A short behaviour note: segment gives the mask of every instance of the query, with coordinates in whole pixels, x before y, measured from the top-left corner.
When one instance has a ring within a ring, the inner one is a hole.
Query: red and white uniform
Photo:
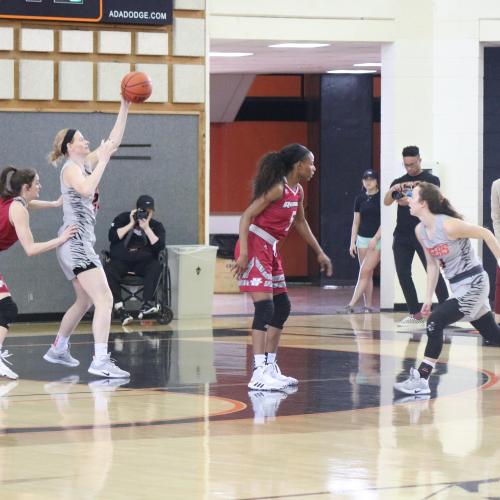
[[[13,198],[6,199],[0,198],[0,251],[8,250],[18,239],[16,231],[14,227],[10,222],[9,217],[9,210],[11,205],[14,200]],[[0,274],[0,293],[9,293],[9,290],[1,273]]]
[[[239,280],[239,287],[241,292],[271,292],[276,295],[287,291],[284,273],[281,258],[277,250],[277,243],[287,235],[296,215],[298,208],[303,196],[302,188],[299,183],[293,190],[287,183],[285,179],[284,184],[283,196],[269,205],[259,214],[255,218],[249,229],[248,240],[248,256],[249,260],[248,267]],[[239,256],[240,248],[238,240],[235,251],[235,259]]]

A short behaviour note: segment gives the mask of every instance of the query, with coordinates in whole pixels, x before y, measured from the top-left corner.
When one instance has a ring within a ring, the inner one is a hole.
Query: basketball
[[[142,72],[130,72],[124,76],[121,82],[121,92],[125,100],[136,103],[143,102],[149,98],[152,92],[152,82],[149,76]]]

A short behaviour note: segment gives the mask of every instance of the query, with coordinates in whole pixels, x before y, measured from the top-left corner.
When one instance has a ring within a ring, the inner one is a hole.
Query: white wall
[[[208,27],[210,39],[258,40],[361,41],[382,42],[382,142],[381,147],[382,185],[385,190],[392,179],[405,173],[401,167],[401,149],[408,144],[419,144],[424,159],[430,163],[438,163],[443,192],[470,222],[482,224],[483,86],[483,42],[500,43],[500,3],[496,0],[482,0],[478,2],[455,0],[364,0],[353,2],[334,0],[253,0],[210,0]],[[382,209],[383,238],[382,261],[382,307],[391,308],[395,302],[404,302],[395,275],[391,246],[395,215],[395,207]],[[425,276],[419,263],[415,268],[417,287],[422,292]]]

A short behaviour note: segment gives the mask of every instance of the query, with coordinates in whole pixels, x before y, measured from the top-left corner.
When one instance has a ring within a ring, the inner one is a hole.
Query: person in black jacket
[[[161,272],[161,264],[158,259],[159,253],[165,248],[165,229],[161,222],[153,219],[154,207],[154,199],[148,195],[142,195],[137,199],[136,208],[129,212],[120,213],[112,222],[108,235],[110,243],[110,260],[103,266],[113,295],[115,312],[123,326],[131,322],[133,318],[130,313],[124,310],[119,283],[130,270],[144,279],[143,303],[139,314],[139,318],[158,312],[158,307],[154,300],[154,294]]]

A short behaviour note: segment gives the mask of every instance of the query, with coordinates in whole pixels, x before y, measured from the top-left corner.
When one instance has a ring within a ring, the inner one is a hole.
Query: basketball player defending
[[[278,240],[284,239],[293,223],[298,232],[317,254],[321,269],[328,276],[332,276],[332,264],[312,233],[304,215],[302,181],[309,181],[316,171],[313,154],[305,147],[299,144],[292,144],[284,147],[281,151],[268,153],[259,161],[258,172],[253,182],[253,200],[241,217],[239,229],[239,240],[236,246],[234,271],[239,278],[239,287],[241,292],[249,292],[254,303],[255,310],[252,328],[252,339],[254,358],[254,371],[248,387],[254,390],[281,390],[288,386],[298,384],[297,379],[282,375],[277,363],[277,350],[283,326],[290,313],[291,306],[287,291],[281,259],[277,249]]]
[[[128,113],[129,103],[122,98],[121,105],[116,121],[108,140],[104,141],[95,151],[90,152],[89,144],[80,131],[73,129],[64,129],[58,132],[54,140],[53,150],[48,159],[56,167],[62,158],[64,162],[60,174],[60,181],[63,200],[63,223],[61,233],[68,225],[75,224],[78,230],[76,236],[60,247],[57,252],[58,261],[67,279],[72,282],[77,299],[64,315],[55,341],[44,356],[45,361],[76,367],[80,362],[71,356],[69,348],[69,338],[89,308],[94,305],[94,313],[92,327],[95,345],[95,356],[88,370],[92,374],[103,377],[120,378],[130,377],[129,373],[119,368],[107,351],[113,300],[100,260],[94,249],[95,239],[94,229],[98,204],[98,186],[110,158],[121,142],[124,132]]]
[[[61,206],[60,200],[52,202],[37,200],[41,186],[38,175],[33,169],[20,169],[10,166],[4,169],[0,175],[0,251],[8,250],[18,239],[27,255],[30,256],[49,251],[64,243],[76,233],[76,228],[70,224],[57,238],[44,242],[35,242],[30,229],[28,208],[55,208]],[[9,367],[11,363],[6,359],[12,355],[7,350],[1,351],[5,339],[10,325],[16,318],[18,310],[3,277],[0,273],[0,375],[16,380],[19,376]]]

